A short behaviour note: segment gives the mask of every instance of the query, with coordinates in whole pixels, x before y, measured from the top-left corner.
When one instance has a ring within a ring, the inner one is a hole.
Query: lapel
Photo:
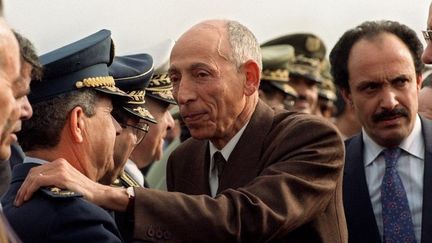
[[[346,150],[346,154],[343,185],[343,195],[345,212],[347,219],[349,233],[350,237],[354,236],[365,239],[368,238],[367,242],[381,242],[381,241],[369,195],[364,168],[363,147],[362,132],[345,142]]]
[[[265,138],[272,126],[273,121],[274,111],[260,100],[259,101],[256,108],[245,130],[230,156],[228,160],[220,181],[220,185],[218,189],[218,193],[228,188],[237,188],[246,184],[258,175],[261,169],[260,159],[262,154],[263,144]],[[208,168],[206,173],[208,176]]]
[[[432,230],[431,232],[432,224],[432,163],[432,121],[420,117],[422,124],[422,131],[425,142],[425,148],[424,171],[423,193],[422,220],[422,225],[421,242],[432,242]]]
[[[191,142],[188,147],[188,151],[185,152],[188,156],[187,163],[183,164],[184,168],[178,168],[189,176],[178,178],[180,181],[180,185],[177,185],[176,191],[177,189],[185,193],[194,195],[203,194],[210,195],[209,178],[209,167],[210,161],[209,157],[208,140],[198,140],[191,138],[186,142]]]

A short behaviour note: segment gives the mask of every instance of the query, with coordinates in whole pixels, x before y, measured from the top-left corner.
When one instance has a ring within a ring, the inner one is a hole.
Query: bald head
[[[248,28],[236,21],[216,19],[214,20],[206,20],[195,25],[182,35],[176,43],[176,45],[182,41],[188,41],[191,39],[195,39],[197,35],[202,35],[205,33],[211,33],[213,37],[217,35],[218,41],[214,47],[222,58],[235,64],[238,69],[245,61],[252,60],[256,62],[262,71],[262,64],[260,47],[256,38]]]

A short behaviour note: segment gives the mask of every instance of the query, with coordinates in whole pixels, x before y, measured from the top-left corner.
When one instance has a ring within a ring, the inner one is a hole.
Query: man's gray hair
[[[236,21],[227,20],[227,26],[228,40],[231,46],[232,52],[231,58],[235,63],[238,68],[248,60],[252,59],[256,61],[259,66],[261,72],[262,68],[262,60],[260,46],[256,38],[252,32],[248,28]]]
[[[60,141],[61,132],[65,125],[71,111],[77,106],[81,107],[87,117],[92,117],[95,113],[95,104],[100,96],[96,91],[89,89],[82,90],[78,90],[59,95],[51,99],[34,104],[32,104],[33,110],[33,115],[29,120],[23,121],[22,131],[18,134],[19,138],[20,144],[25,152],[40,149],[54,148]]]

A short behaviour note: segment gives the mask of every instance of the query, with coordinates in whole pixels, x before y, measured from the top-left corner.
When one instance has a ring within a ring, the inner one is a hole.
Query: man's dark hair
[[[34,80],[40,80],[42,77],[42,66],[39,60],[37,53],[33,44],[25,37],[20,34],[14,30],[13,31],[13,32],[18,42],[20,48],[20,52],[22,59],[23,60],[28,63],[32,66],[32,70],[31,77]]]
[[[330,54],[331,72],[334,78],[336,85],[343,89],[349,90],[349,84],[348,61],[351,50],[354,44],[363,39],[367,39],[369,40],[383,33],[389,33],[398,37],[407,47],[412,55],[416,73],[420,75],[424,65],[421,60],[421,56],[423,51],[423,46],[414,31],[407,26],[394,21],[382,20],[384,21],[368,21],[363,23],[356,27],[345,32],[335,45]]]
[[[90,117],[95,114],[95,105],[100,95],[95,90],[87,89],[82,89],[62,94],[50,99],[32,105],[33,111],[33,115],[29,120],[23,121],[22,129],[18,134],[18,138],[22,147],[24,152],[40,149],[48,149],[57,146],[60,141],[62,129],[65,125],[71,110],[78,106],[81,106],[86,116]]]

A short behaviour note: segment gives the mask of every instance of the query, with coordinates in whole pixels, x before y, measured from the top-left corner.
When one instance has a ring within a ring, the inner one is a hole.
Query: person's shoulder
[[[49,198],[60,200],[61,199],[63,199],[78,198],[83,196],[79,193],[65,189],[63,189],[56,187],[52,186],[54,187],[45,187],[40,189],[41,193],[45,196]]]
[[[58,222],[55,224],[71,222],[99,221],[114,222],[111,216],[107,211],[100,207],[83,198],[81,194],[75,192],[54,187],[48,187],[39,190],[38,196],[34,198],[33,208],[39,208],[41,215],[48,214],[53,217],[53,222]]]
[[[319,116],[298,112],[292,111],[282,111],[284,112],[279,112],[275,114],[274,119],[274,127],[286,129],[290,130],[295,129],[300,129],[309,128],[303,132],[315,131],[320,132],[327,131],[336,133],[340,136],[338,131],[334,124],[330,121],[326,119]]]
[[[14,190],[6,196],[2,202],[5,205],[4,209],[6,213],[10,212],[18,216],[20,213],[26,214],[26,212],[30,212],[35,209],[39,212],[43,212],[43,214],[48,214],[55,213],[65,207],[69,207],[81,202],[81,195],[77,193],[71,191],[65,190],[55,187],[46,187],[40,189],[34,194],[32,198],[19,207],[13,207],[13,200],[16,195],[16,190]],[[31,214],[36,215],[37,213]],[[15,191],[15,193],[12,192]]]
[[[28,240],[32,239],[36,241],[45,237],[44,235],[58,218],[59,216],[59,212],[70,209],[68,205],[73,205],[76,200],[81,197],[75,196],[63,196],[57,195],[48,188],[44,188],[39,190],[27,201],[19,207],[15,207],[13,204],[14,199],[21,183],[16,184],[12,184],[8,192],[2,200],[3,211],[9,222],[20,237],[24,240]],[[81,213],[76,211],[75,211],[75,213]]]

